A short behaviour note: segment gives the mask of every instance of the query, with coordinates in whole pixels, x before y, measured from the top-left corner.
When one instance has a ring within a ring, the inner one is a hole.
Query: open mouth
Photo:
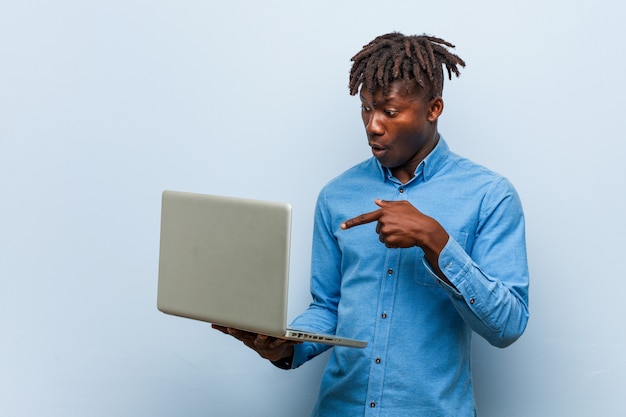
[[[378,157],[384,154],[385,150],[383,147],[376,145],[370,145],[370,146],[372,150],[372,154],[376,157]]]

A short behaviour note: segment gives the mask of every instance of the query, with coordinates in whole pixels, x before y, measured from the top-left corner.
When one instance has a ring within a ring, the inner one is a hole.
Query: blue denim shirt
[[[334,347],[325,371],[312,416],[476,416],[471,373],[470,348],[472,332],[476,332],[495,346],[506,347],[522,335],[528,319],[528,272],[522,207],[514,188],[505,178],[451,152],[442,137],[436,147],[418,167],[412,180],[403,185],[373,158],[362,162],[328,183],[320,193],[315,212],[311,284],[312,302],[306,311],[294,320],[294,327],[339,334],[369,342],[367,348]],[[455,288],[444,283],[433,272],[420,248],[388,249],[380,242],[373,223],[345,230],[339,229],[342,222],[365,212],[376,210],[375,198],[386,200],[408,200],[423,213],[435,218],[451,236],[439,258],[439,267]],[[296,346],[292,367],[297,367],[327,349],[327,345],[305,343]]]

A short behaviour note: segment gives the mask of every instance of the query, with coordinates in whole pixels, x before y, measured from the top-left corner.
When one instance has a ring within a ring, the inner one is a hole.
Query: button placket
[[[383,385],[383,376],[385,372],[385,363],[383,359],[387,355],[390,319],[398,283],[396,275],[399,271],[397,268],[399,264],[399,251],[388,251],[384,268],[381,275],[379,300],[378,323],[376,326],[375,336],[372,342],[372,352],[369,375],[369,382],[367,390],[365,406],[368,412],[364,413],[369,416],[378,416]]]

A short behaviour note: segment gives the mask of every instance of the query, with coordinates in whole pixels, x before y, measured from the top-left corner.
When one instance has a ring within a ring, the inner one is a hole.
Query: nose
[[[373,111],[367,116],[369,116],[365,121],[366,123],[365,128],[368,135],[381,136],[384,132],[384,128],[382,122],[381,124],[380,116],[377,111]]]

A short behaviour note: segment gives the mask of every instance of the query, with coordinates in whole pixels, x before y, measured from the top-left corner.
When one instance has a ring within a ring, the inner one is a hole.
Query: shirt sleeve
[[[499,347],[506,347],[519,338],[525,330],[529,316],[528,305],[528,293],[529,279],[525,239],[525,224],[521,203],[517,194],[511,184],[505,179],[500,179],[485,197],[481,206],[479,223],[470,255],[457,241],[451,237],[439,256],[439,268],[452,284],[454,288],[442,281],[434,272],[425,259],[422,260],[427,269],[447,292],[456,309],[469,326],[493,345]]]
[[[319,197],[316,207],[314,221],[311,276],[310,289],[312,297],[312,301],[308,308],[291,323],[291,327],[309,331],[335,334],[338,319],[337,314],[340,292],[341,281],[340,262],[341,256],[338,244],[331,230],[329,215],[326,209],[323,191]],[[291,368],[296,368],[316,356],[329,349],[331,345],[305,342],[301,344],[294,345],[294,356]]]

